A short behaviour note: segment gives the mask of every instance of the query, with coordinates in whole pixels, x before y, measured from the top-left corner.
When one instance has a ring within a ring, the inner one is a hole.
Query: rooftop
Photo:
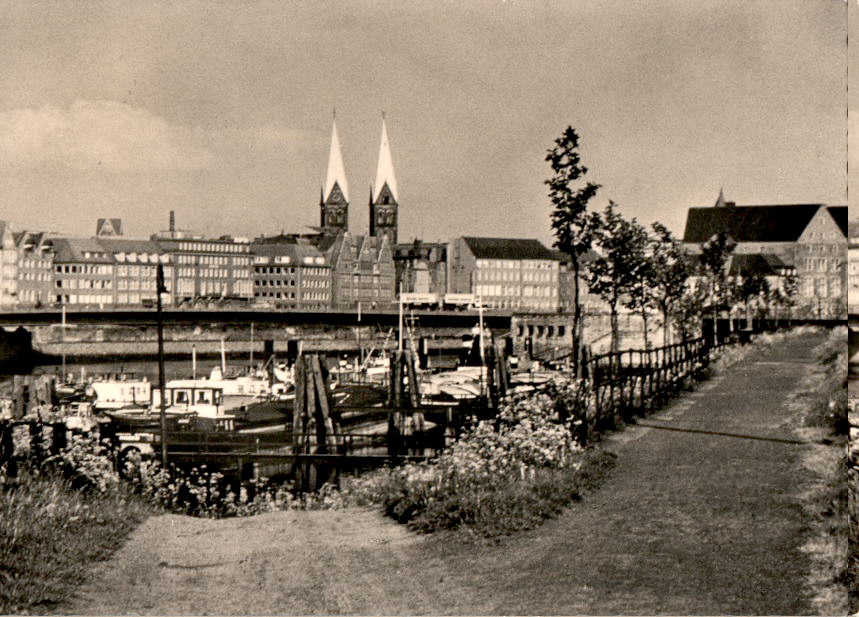
[[[689,243],[703,243],[719,232],[726,231],[736,242],[792,242],[797,240],[822,204],[791,204],[787,205],[756,205],[717,207],[697,207],[689,209],[683,241]],[[830,212],[837,221],[842,216],[836,207],[831,207]]]
[[[556,252],[549,249],[536,239],[505,238],[469,237],[462,238],[477,259],[525,259],[558,261],[559,257]]]

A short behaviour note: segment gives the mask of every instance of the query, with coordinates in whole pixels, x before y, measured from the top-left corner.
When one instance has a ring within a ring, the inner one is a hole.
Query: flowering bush
[[[65,450],[46,460],[47,468],[59,470],[79,486],[85,486],[103,494],[112,491],[122,482],[150,503],[173,512],[206,517],[245,516],[274,510],[332,508],[350,505],[382,505],[389,515],[425,530],[469,525],[477,528],[507,531],[532,525],[576,497],[583,450],[578,440],[580,428],[595,414],[596,401],[587,382],[558,378],[540,391],[509,395],[502,403],[497,417],[468,425],[461,437],[435,459],[371,472],[346,479],[340,487],[325,485],[317,493],[295,495],[288,485],[273,484],[262,478],[240,483],[204,466],[188,470],[175,467],[168,469],[132,450],[122,457],[122,474],[116,472],[110,446],[93,434],[72,436]],[[21,438],[20,453],[33,449]]]
[[[109,440],[100,441],[97,433],[86,433],[84,434],[73,434],[66,447],[58,454],[45,459],[44,465],[49,468],[54,467],[60,471],[72,482],[73,486],[91,488],[103,493],[117,486],[120,479],[114,468]]]
[[[326,495],[332,504],[382,505],[388,514],[418,530],[429,531],[466,525],[485,535],[494,535],[530,526],[555,512],[578,495],[578,472],[583,462],[583,450],[576,440],[573,429],[583,421],[592,397],[579,381],[557,380],[543,391],[511,396],[503,402],[497,418],[475,423],[451,446],[434,459],[379,470],[345,480],[338,495]]]

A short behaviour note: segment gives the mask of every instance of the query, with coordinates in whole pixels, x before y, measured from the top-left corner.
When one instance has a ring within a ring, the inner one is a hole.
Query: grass
[[[820,443],[827,440],[835,447],[819,447],[807,449],[802,456],[803,467],[807,470],[809,479],[802,493],[802,504],[809,522],[803,548],[813,565],[806,584],[811,591],[811,603],[815,614],[843,614],[850,603],[854,612],[859,606],[859,597],[856,590],[856,570],[848,566],[851,562],[848,545],[848,480],[846,451],[844,447],[849,427],[847,420],[847,389],[846,328],[841,327],[832,331],[824,342],[815,351],[815,366],[804,381],[805,388],[796,399],[800,414],[797,432],[805,441]]]
[[[773,332],[766,332],[755,335],[750,344],[741,345],[737,344],[727,346],[716,351],[706,373],[707,377],[722,375],[729,369],[746,358],[749,354],[762,348],[771,346],[781,343],[785,338],[817,332],[818,328],[811,326],[801,326],[801,327]]]
[[[128,491],[117,489],[104,494],[72,488],[66,480],[52,475],[36,475],[23,470],[13,484],[0,485],[0,614],[49,613],[84,581],[93,563],[107,558],[119,547],[130,532],[152,512],[151,508]]]
[[[486,538],[496,538],[535,528],[546,520],[555,517],[567,507],[581,499],[585,493],[597,489],[615,464],[616,455],[602,450],[594,449],[585,453],[578,469],[547,469],[537,471],[532,477],[523,479],[514,478],[498,485],[477,490],[452,493],[411,514],[407,522],[408,527],[419,532],[431,532],[447,529],[466,529],[468,535]],[[399,504],[395,501],[386,504],[388,512],[398,509]]]

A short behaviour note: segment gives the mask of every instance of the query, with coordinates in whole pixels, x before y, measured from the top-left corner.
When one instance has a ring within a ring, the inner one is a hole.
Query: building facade
[[[416,239],[413,243],[395,245],[393,252],[396,274],[396,288],[403,293],[411,293],[443,295],[447,292],[447,245],[443,243],[426,243]]]
[[[177,303],[186,303],[229,300],[249,303],[254,297],[254,267],[249,240],[227,236],[213,239],[175,230],[166,234],[157,234],[151,237],[170,258],[171,263],[175,266],[175,297]]]
[[[307,242],[271,242],[257,241],[252,246],[254,265],[254,301],[258,304],[290,309],[307,310],[331,307],[332,301],[332,277],[329,257],[315,246]]]
[[[847,293],[848,261],[847,248],[847,207],[820,207],[797,240],[795,264],[799,285],[798,294],[798,304],[812,311],[813,315],[820,318],[837,318],[845,316],[845,300]]]
[[[37,308],[49,305],[54,302],[53,293],[53,250],[46,233],[24,231],[13,234],[18,256],[17,281],[17,296],[16,305]]]
[[[451,241],[448,251],[448,284],[450,293],[471,293],[478,296],[485,307],[518,311],[543,312],[556,312],[560,309],[559,286],[560,260],[555,252],[548,249],[537,240],[523,239],[467,237],[460,237]]]
[[[395,270],[392,251],[387,237],[355,236],[348,233],[340,233],[327,250],[332,270],[332,304],[337,307],[353,307],[360,303],[366,307],[378,306],[395,302]]]
[[[54,256],[53,262],[54,274],[53,279],[54,295],[53,302],[58,305],[88,306],[95,308],[102,308],[113,305],[115,300],[115,266],[113,258],[99,242],[97,238],[76,238],[58,237],[51,240]]]
[[[147,305],[153,305],[157,300],[157,269],[160,264],[164,274],[164,282],[167,293],[162,294],[161,300],[164,305],[173,305],[175,298],[173,292],[175,288],[175,271],[171,256],[157,243],[150,240],[115,238],[98,238],[98,243],[113,261],[114,277],[114,290],[113,303],[117,308]]]
[[[795,302],[800,314],[810,317],[825,318],[836,318],[844,312],[847,278],[847,207],[821,204],[758,205],[737,205],[724,199],[721,192],[715,206],[707,208],[689,208],[683,241],[685,250],[693,255],[700,255],[703,244],[720,232],[725,232],[734,244],[733,255],[727,266],[731,273],[737,276],[755,271],[763,272],[771,281],[771,287],[783,286],[785,276],[796,275],[798,286]]]

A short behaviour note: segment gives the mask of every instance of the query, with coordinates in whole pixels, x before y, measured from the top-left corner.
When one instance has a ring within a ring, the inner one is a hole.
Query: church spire
[[[383,189],[386,183],[395,202],[398,200],[398,193],[396,180],[394,172],[385,121],[385,115],[383,111],[382,116],[382,127],[380,149],[377,169],[376,180],[373,187],[373,201],[378,201]]]
[[[385,121],[384,111],[382,117],[382,131],[377,172],[375,184],[371,187],[370,206],[370,235],[374,237],[386,237],[391,247],[397,243],[398,217],[398,191],[392,163],[392,160]]]
[[[330,199],[336,183],[345,201],[349,202],[348,192],[348,188],[337,129],[336,122],[336,111],[332,123],[332,129],[331,142],[328,165],[326,180],[324,190],[325,199]]]
[[[335,116],[332,122],[332,132],[328,166],[325,184],[323,189],[320,203],[321,227],[325,233],[335,233],[348,230],[348,207],[349,203],[348,188],[337,129]]]

